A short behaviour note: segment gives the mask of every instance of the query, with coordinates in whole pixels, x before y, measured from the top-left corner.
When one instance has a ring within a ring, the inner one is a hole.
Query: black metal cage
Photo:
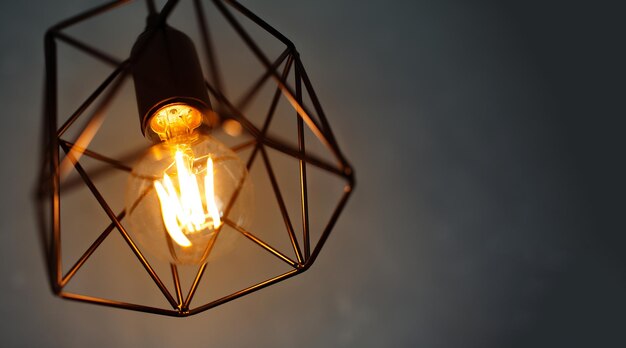
[[[99,118],[115,96],[123,80],[128,78],[134,63],[132,57],[120,60],[105,52],[64,32],[67,28],[128,3],[122,0],[110,2],[76,15],[50,28],[45,35],[45,100],[43,118],[44,125],[41,173],[38,188],[38,208],[41,236],[50,284],[53,292],[62,298],[120,308],[171,316],[182,317],[196,314],[304,272],[314,263],[352,192],[354,185],[354,172],[341,152],[297,51],[292,42],[242,5],[232,0],[212,0],[213,4],[265,69],[239,104],[230,101],[222,90],[222,83],[208,26],[201,0],[192,1],[206,59],[204,67],[211,73],[205,79],[206,88],[220,117],[237,121],[252,139],[231,147],[234,152],[251,151],[247,163],[248,169],[259,155],[265,166],[293,251],[293,255],[282,252],[262,240],[254,233],[234,224],[230,226],[254,243],[289,266],[290,270],[215,300],[192,307],[191,303],[208,263],[200,265],[184,297],[177,265],[170,264],[173,289],[168,288],[122,224],[126,212],[114,212],[93,182],[89,172],[80,164],[79,157],[84,156],[100,162],[112,170],[131,172],[131,168],[125,159],[110,158],[89,148],[89,141],[80,141],[82,135],[97,132],[99,127],[92,120]],[[161,308],[68,292],[63,289],[112,231],[118,231],[172,308]],[[75,170],[82,180],[79,184],[86,186],[109,218],[110,223],[67,271],[63,272],[61,253],[61,195],[72,188],[63,186],[61,162],[67,162],[69,170]],[[97,60],[114,67],[113,71],[67,118],[58,116],[57,47],[60,43],[66,44]],[[307,166],[313,166],[344,180],[344,189],[317,241],[312,241],[309,228],[309,220]],[[301,236],[297,236],[266,149],[277,151],[296,160],[299,164]],[[293,115],[297,120],[297,146],[271,136],[267,132],[279,98],[286,98],[293,109]],[[264,83],[274,83],[275,89],[263,126],[259,127],[250,121],[240,106],[255,97]],[[266,56],[246,29],[234,15],[234,10],[255,25],[257,29],[267,33],[284,45],[282,53],[273,60]],[[154,18],[145,30],[148,34],[165,21],[176,7],[178,0],[169,0],[159,12],[153,1],[147,0],[147,10]],[[305,129],[311,132],[325,146],[334,162],[308,152],[305,146]],[[68,139],[66,131],[80,119],[86,125],[75,139]],[[290,86],[288,79],[291,73],[295,86]],[[95,110],[89,114],[85,111],[93,105]],[[311,105],[303,102],[305,96]]]

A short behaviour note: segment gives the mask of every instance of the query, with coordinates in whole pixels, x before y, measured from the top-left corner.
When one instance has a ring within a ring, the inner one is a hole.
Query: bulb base
[[[163,141],[150,127],[150,120],[156,115],[158,111],[171,104],[186,104],[198,110],[203,116],[203,124],[211,124],[207,116],[212,114],[211,105],[197,53],[191,39],[183,33],[164,24],[163,26],[156,28],[154,32],[146,31],[139,36],[131,52],[132,72],[142,133],[149,139],[156,142]]]

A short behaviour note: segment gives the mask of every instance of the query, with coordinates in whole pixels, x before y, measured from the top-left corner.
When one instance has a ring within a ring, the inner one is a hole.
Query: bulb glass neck
[[[160,141],[175,141],[180,138],[186,138],[193,134],[198,127],[202,124],[203,118],[202,113],[197,109],[189,105],[182,103],[176,103],[167,105],[161,108],[154,113],[149,122],[150,129],[158,136]]]

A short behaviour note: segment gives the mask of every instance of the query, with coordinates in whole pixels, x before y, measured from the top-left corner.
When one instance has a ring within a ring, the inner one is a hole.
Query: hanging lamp
[[[131,1],[113,1],[76,15],[50,28],[44,37],[46,69],[42,163],[38,191],[40,227],[49,280],[53,293],[65,299],[163,315],[182,317],[196,314],[304,272],[314,263],[352,192],[354,185],[354,173],[339,148],[297,51],[291,41],[236,1],[212,0],[216,13],[222,16],[264,69],[239,100],[234,103],[224,88],[228,76],[222,77],[204,9],[200,1],[192,1],[206,62],[201,63],[192,38],[167,24],[179,1],[170,0],[158,11],[153,1],[147,0],[147,26],[137,39],[127,59],[120,60],[88,43],[79,40],[64,32],[70,27],[117,8]],[[133,303],[66,291],[66,287],[83,266],[111,234],[118,232],[165,299],[165,308],[139,303]],[[192,302],[213,254],[230,234],[238,234],[290,267],[289,271],[271,277],[205,303],[197,304]],[[114,158],[89,148],[91,143],[107,116],[106,109],[117,96],[124,80],[133,80],[136,110],[128,110],[128,116],[138,112],[137,133],[153,144],[138,158]],[[77,187],[87,188],[107,217],[108,225],[69,267],[62,262],[62,234],[66,233],[61,218],[63,195],[71,193]],[[99,86],[69,115],[59,115],[58,64],[57,46],[62,43],[114,68]],[[344,185],[338,201],[333,203],[332,212],[314,240],[309,217],[308,191],[327,189],[307,182],[307,172],[312,167],[342,180]],[[276,202],[291,250],[281,250],[260,238],[249,216],[255,206],[267,207],[271,200]],[[298,217],[294,217],[281,189],[281,183],[268,154],[270,150],[290,158],[298,167],[299,196]],[[101,163],[105,169],[97,173],[98,178],[112,171],[128,173],[127,184],[118,191],[125,191],[124,208],[116,212],[95,183],[95,173],[85,168],[84,159]],[[251,121],[246,105],[261,96],[260,90],[268,84],[274,89],[261,127]],[[295,118],[297,142],[291,143],[267,132],[276,117]],[[284,46],[280,55],[271,59],[255,41],[246,28],[250,24]],[[272,196],[255,197],[250,169],[259,162],[271,184]],[[313,134],[332,160],[309,152],[305,133]],[[229,133],[242,133],[249,138],[229,147],[215,134],[225,131]],[[195,267],[195,275],[191,284],[184,284],[178,272],[181,267]],[[171,274],[158,274],[154,262],[167,262]],[[278,115],[277,105],[285,99],[292,113]],[[297,234],[293,222],[299,218],[302,232]],[[162,279],[170,276],[173,286],[168,287]],[[74,174],[79,182],[68,180],[69,172]],[[206,78],[202,71],[204,66],[210,73]]]

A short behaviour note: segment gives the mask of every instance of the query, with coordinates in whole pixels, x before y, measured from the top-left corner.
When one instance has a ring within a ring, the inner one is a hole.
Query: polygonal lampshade
[[[134,165],[150,144],[141,134],[129,76],[134,64],[131,59],[120,59],[105,49],[122,41],[120,37],[105,34],[88,42],[81,37],[92,20],[112,20],[143,11],[142,3],[121,7],[126,1],[110,3],[79,14],[51,28],[45,37],[46,59],[46,85],[44,157],[39,188],[40,225],[52,290],[62,298],[171,316],[193,315],[280,281],[307,270],[317,258],[351,193],[354,183],[353,172],[340,150],[295,47],[288,39],[237,2],[215,0],[209,12],[196,0],[176,18],[177,1],[168,1],[158,15],[156,23],[167,21],[192,37],[198,32],[195,44],[204,59],[203,70],[212,107],[213,129],[210,135],[225,144],[241,158],[251,176],[255,193],[255,204],[251,226],[245,229],[237,224],[225,224],[210,256],[200,266],[179,266],[165,262],[146,250],[135,238],[137,233],[126,226],[123,199],[125,186]],[[144,16],[138,15],[135,29],[144,26]],[[122,43],[111,50],[129,52]],[[128,47],[139,33],[128,34]]]

